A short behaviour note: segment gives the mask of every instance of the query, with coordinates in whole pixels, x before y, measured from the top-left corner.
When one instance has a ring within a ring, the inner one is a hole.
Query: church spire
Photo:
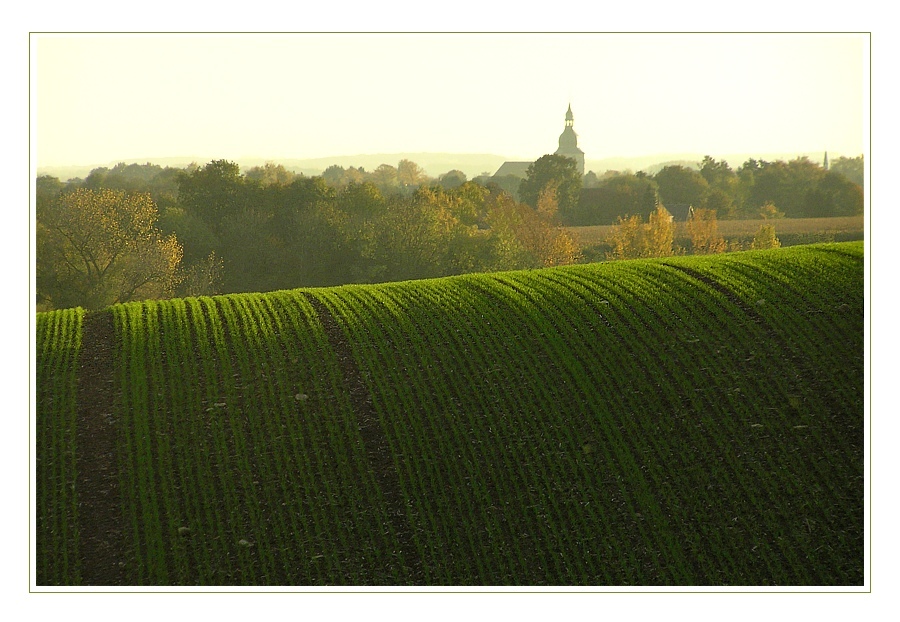
[[[578,165],[581,174],[584,175],[584,153],[577,145],[577,136],[573,128],[574,118],[570,103],[565,116],[565,125],[564,130],[559,138],[559,147],[556,152],[557,155],[562,155],[574,159]]]

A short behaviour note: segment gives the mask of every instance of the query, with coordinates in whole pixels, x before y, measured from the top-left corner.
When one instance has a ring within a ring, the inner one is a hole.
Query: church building
[[[580,174],[585,175],[585,161],[584,152],[577,146],[577,135],[573,129],[574,117],[570,103],[565,116],[565,128],[559,137],[558,148],[554,155],[561,155],[574,159],[577,163]],[[497,171],[493,177],[513,176],[522,179],[526,178],[528,168],[533,162],[516,162],[510,161],[504,163]]]
[[[577,162],[579,171],[582,176],[585,174],[585,160],[584,153],[577,145],[577,136],[573,128],[574,118],[570,103],[565,118],[565,128],[559,138],[559,146],[555,154],[565,156],[573,159]]]

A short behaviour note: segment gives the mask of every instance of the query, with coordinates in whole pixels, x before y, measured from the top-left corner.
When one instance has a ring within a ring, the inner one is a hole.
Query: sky
[[[570,102],[580,146],[588,160],[684,153],[711,155],[825,152],[853,157],[864,152],[868,138],[869,36],[864,34],[342,34],[31,34],[32,155],[38,166],[89,165],[169,157],[280,160],[380,153],[488,153],[525,161],[555,151]]]

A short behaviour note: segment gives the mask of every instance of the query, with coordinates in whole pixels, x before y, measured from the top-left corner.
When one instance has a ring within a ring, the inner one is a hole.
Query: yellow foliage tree
[[[751,244],[751,249],[762,249],[779,248],[781,245],[780,240],[776,237],[775,228],[773,225],[762,225],[754,237]]]
[[[644,255],[648,257],[660,257],[671,256],[673,252],[675,228],[674,221],[670,213],[660,206],[650,214],[648,224],[644,227],[643,245]]]
[[[718,232],[718,225],[715,211],[707,209],[696,209],[687,224],[687,229],[691,240],[692,254],[712,254],[725,252],[727,247],[726,241]]]
[[[775,204],[770,201],[766,201],[760,208],[759,211],[760,216],[765,219],[776,219],[784,217],[784,213],[777,208]]]
[[[545,187],[539,195],[537,209],[516,201],[507,193],[502,193],[494,198],[488,214],[488,223],[494,236],[508,261],[508,267],[545,267],[574,264],[582,257],[579,248],[573,239],[554,222],[558,207],[555,187]],[[501,263],[500,269],[506,267]]]
[[[119,302],[172,296],[181,276],[179,267],[184,251],[174,235],[165,236],[156,228],[157,208],[149,194],[132,194],[106,189],[95,190],[81,188],[61,195],[50,204],[38,210],[36,235],[37,249],[36,274],[39,308],[48,309],[80,306],[90,309],[99,309]]]
[[[612,233],[606,242],[613,248],[607,254],[607,259],[614,260],[671,256],[673,252],[675,226],[671,214],[660,205],[655,211],[650,214],[649,223],[644,223],[641,217],[636,215],[626,218],[620,217]]]

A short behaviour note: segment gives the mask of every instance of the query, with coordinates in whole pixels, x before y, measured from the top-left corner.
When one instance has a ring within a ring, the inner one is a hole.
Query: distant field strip
[[[679,257],[405,282],[136,303],[111,307],[115,328],[114,384],[120,514],[125,527],[119,555],[125,585],[718,586],[860,586],[864,579],[864,351],[863,245],[846,243],[700,257]],[[72,435],[76,374],[69,343],[77,343],[77,310],[38,315],[38,423],[39,489],[38,568],[49,584],[81,584],[78,560],[77,513]]]
[[[774,227],[777,235],[785,236],[822,235],[838,235],[859,234],[860,240],[864,230],[864,216],[855,216],[820,218],[793,218],[736,220],[722,219],[717,221],[718,233],[726,237],[751,237],[757,233],[762,225],[770,225]],[[605,243],[607,239],[615,230],[615,225],[593,225],[591,226],[568,227],[564,228],[580,246],[593,246]],[[690,238],[689,234],[684,223],[676,223],[676,238]]]

